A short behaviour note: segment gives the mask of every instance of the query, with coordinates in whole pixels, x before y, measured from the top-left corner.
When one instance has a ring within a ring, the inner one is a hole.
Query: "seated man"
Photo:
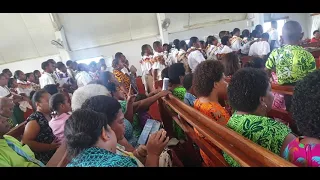
[[[1,112],[0,121],[1,121],[0,126],[0,167],[41,167],[45,166],[44,164],[39,161],[35,159],[35,155],[34,154],[31,150],[28,145],[24,145],[12,136],[6,135],[4,135],[10,131],[10,126],[8,122],[8,119],[1,115],[4,113],[7,113],[11,111],[11,115],[14,104],[9,98],[5,97],[1,97],[3,98],[0,98],[0,110],[1,108],[0,114]]]
[[[250,47],[249,54],[247,55],[252,56],[257,56],[262,58],[263,60],[270,52],[270,46],[268,42],[269,38],[269,34],[267,33],[263,33],[261,37],[261,40],[252,44]]]

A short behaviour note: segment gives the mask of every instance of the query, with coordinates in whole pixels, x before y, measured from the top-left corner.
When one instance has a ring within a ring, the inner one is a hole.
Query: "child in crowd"
[[[64,128],[65,122],[69,117],[70,116],[69,112],[71,112],[71,108],[70,104],[64,94],[58,93],[51,96],[51,98],[49,100],[49,104],[50,108],[54,115],[54,116],[49,123],[49,125],[57,139],[56,140],[57,143],[61,143],[64,139]]]

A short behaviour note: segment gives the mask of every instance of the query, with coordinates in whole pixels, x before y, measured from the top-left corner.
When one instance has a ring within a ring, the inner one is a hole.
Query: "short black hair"
[[[242,36],[245,37],[250,37],[250,31],[248,29],[244,29],[242,32]]]
[[[179,39],[175,39],[173,42],[173,46],[174,45],[176,49],[180,49],[181,48],[180,44],[180,40]]]
[[[239,60],[240,62],[238,55],[232,52],[233,53],[228,53],[223,56],[221,62],[223,63],[225,71],[224,69],[224,72],[225,76],[231,76],[237,71],[241,68],[240,67]]]
[[[33,89],[30,93],[29,97],[32,101],[33,95],[34,95],[36,91],[34,90]]]
[[[34,75],[39,72],[40,74],[40,71],[38,70],[34,70],[33,73]]]
[[[115,93],[117,91],[117,87],[115,83],[111,82],[109,82],[104,86],[107,88],[110,93]]]
[[[68,60],[66,63],[66,64],[68,67],[72,65],[73,61],[72,60]]]
[[[223,45],[227,45],[228,42],[230,38],[229,36],[224,36],[223,38],[222,36],[221,42]]]
[[[314,36],[316,33],[319,33],[319,30],[315,30],[313,33]]]
[[[115,68],[117,67],[120,61],[120,59],[118,58],[114,58],[116,59],[113,59],[112,63],[112,67]]]
[[[17,79],[11,78],[9,78],[8,83],[8,88],[13,88],[13,82]]]
[[[248,67],[260,69],[264,67],[265,66],[264,64],[264,60],[262,58],[258,57],[253,57],[253,59],[245,64],[244,67]]]
[[[269,34],[267,33],[263,33],[261,36],[261,38],[269,40]]]
[[[60,70],[66,65],[62,62],[57,62],[56,65],[56,67]]]
[[[187,46],[186,49],[188,49],[188,48],[187,44],[183,39],[181,42],[180,40],[179,47],[180,49],[184,47],[185,46]]]
[[[250,38],[258,38],[258,30],[253,30],[250,36],[252,37]]]
[[[53,59],[48,59],[47,61],[50,63],[55,64],[57,62]]]
[[[211,92],[214,87],[214,83],[220,81],[223,76],[224,71],[224,67],[222,63],[220,61],[212,60],[208,60],[210,61],[205,61],[200,63],[196,68],[194,73],[193,82],[194,90],[197,96],[199,97],[203,96],[205,97],[209,96]]]
[[[59,106],[62,104],[64,104],[66,99],[64,94],[60,93],[55,93],[57,94],[52,95],[49,100],[49,106],[52,112],[53,111],[59,111]]]
[[[193,75],[194,74],[190,73],[186,75],[185,76],[183,82],[183,87],[187,90],[189,90],[192,86],[193,79]]]
[[[97,64],[95,61],[91,61],[89,65],[89,67],[93,67],[98,65]]]
[[[4,70],[3,68],[2,73],[6,73],[11,72],[8,68],[5,69]]]
[[[205,41],[201,40],[202,41],[199,41],[201,45],[205,45]]]
[[[266,96],[267,90],[269,86],[269,79],[267,75],[263,70],[251,68],[243,68],[236,72],[232,77],[228,87],[228,94],[229,102],[233,109],[245,112],[254,112],[258,107],[260,103],[260,97]]]
[[[155,41],[153,44],[153,48],[154,50],[158,48],[157,47],[161,46],[161,42],[159,41]]]
[[[213,45],[213,41],[217,40],[215,37],[210,35],[210,36],[207,37],[206,42],[206,46],[208,46],[208,44]]]
[[[189,47],[192,47],[194,43],[195,43],[200,40],[196,37],[191,37],[189,43]]]
[[[27,73],[25,74],[27,79],[32,75],[35,75],[32,73]]]
[[[113,123],[117,116],[120,109],[121,109],[121,105],[120,104],[115,98],[103,95],[97,95],[99,96],[90,97],[92,98],[88,99],[82,104],[81,109],[87,109],[101,113],[103,113],[107,117],[109,126],[110,125],[113,124]]]
[[[145,52],[148,48],[150,45],[148,44],[144,44],[143,46],[142,44],[141,51],[141,56],[143,56]]]
[[[161,46],[165,47],[163,46],[169,46],[169,44],[165,43]]]
[[[47,84],[49,85],[45,85],[43,89],[51,95],[53,95],[59,92],[58,89],[57,85],[55,84]]]
[[[121,52],[117,52],[115,55],[115,59],[119,59],[121,56],[122,55],[124,54]]]
[[[66,140],[67,148],[68,155],[71,157],[75,157],[84,150],[93,146],[98,140],[101,135],[103,127],[107,130],[108,119],[102,113],[98,113],[94,111],[86,109],[79,109],[74,111],[66,122],[65,125],[64,135]]]
[[[174,84],[178,84],[182,83],[180,81],[180,76],[184,76],[185,74],[185,69],[183,63],[174,63],[176,64],[172,64],[169,68],[168,73],[170,83]]]
[[[49,66],[49,62],[48,61],[44,61],[43,63],[42,61],[41,68],[45,71],[48,66]]]
[[[21,73],[24,73],[20,70],[16,70],[14,73],[14,78],[17,79],[18,79]]]
[[[234,28],[233,32],[232,30],[233,34],[234,34],[238,32],[240,33],[240,29],[238,28]]]
[[[36,103],[39,103],[41,99],[45,93],[49,93],[48,92],[44,90],[40,90],[38,91],[37,91],[33,94],[32,99],[32,105],[34,109],[35,111],[36,109]]]
[[[223,36],[224,37],[227,32],[228,31],[220,31],[219,33],[219,37],[221,40]]]
[[[295,122],[300,133],[305,136],[316,138],[320,138],[320,79],[320,70],[317,70],[311,73],[310,73],[301,80],[295,85],[291,108],[292,112],[292,117]]]
[[[169,78],[169,74],[168,76],[169,71],[169,67],[164,68],[161,72],[161,77],[162,79],[167,78]]]

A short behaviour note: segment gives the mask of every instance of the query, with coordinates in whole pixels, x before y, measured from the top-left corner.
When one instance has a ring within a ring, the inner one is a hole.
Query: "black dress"
[[[41,112],[36,111],[28,117],[27,122],[34,120],[38,123],[40,127],[40,131],[37,136],[35,140],[38,142],[42,143],[51,144],[55,139],[56,138],[50,126],[49,125],[48,121],[45,117]],[[45,164],[48,162],[55,152],[57,150],[49,150],[51,151],[38,152],[34,152],[36,158]]]

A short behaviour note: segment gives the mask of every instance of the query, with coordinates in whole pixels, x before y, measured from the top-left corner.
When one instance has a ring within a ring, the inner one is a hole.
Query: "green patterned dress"
[[[280,150],[282,146],[283,142],[288,134],[292,131],[285,125],[270,118],[266,117],[247,114],[241,115],[234,113],[228,122],[226,126],[238,133],[254,142],[263,147],[280,156]],[[236,167],[240,166],[234,159],[227,154],[223,153],[225,159],[231,166]]]
[[[172,94],[176,97],[182,101],[184,101],[184,97],[186,93],[187,92],[185,88],[181,86],[180,86],[173,89]],[[186,137],[184,132],[178,124],[174,121],[173,122],[173,129],[178,139],[185,139],[185,137]]]
[[[303,78],[308,74],[316,70],[316,66],[315,59],[312,54],[304,49],[303,47],[294,45],[286,45],[282,47],[274,50],[273,50],[270,55],[265,65],[267,69],[276,69],[276,74],[278,78],[278,83],[281,85],[294,83]]]

